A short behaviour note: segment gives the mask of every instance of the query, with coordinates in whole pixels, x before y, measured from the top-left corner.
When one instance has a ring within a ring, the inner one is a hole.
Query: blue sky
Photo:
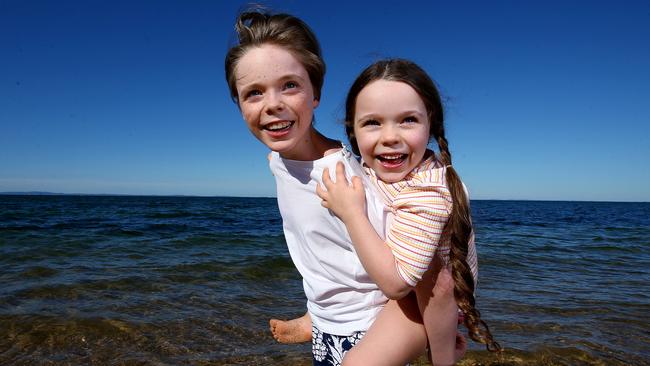
[[[343,99],[352,81],[365,66],[382,57],[404,57],[418,62],[438,83],[446,101],[447,131],[455,166],[475,199],[509,199],[650,201],[650,46],[650,3],[641,1],[613,2],[579,1],[499,2],[266,1],[271,9],[293,13],[308,22],[320,39],[328,69],[321,103],[316,113],[318,129],[329,136],[345,140],[341,123]],[[223,74],[223,58],[234,36],[233,22],[244,1],[36,1],[0,0],[0,191],[48,191],[68,193],[157,194],[249,196],[275,196],[275,184],[266,164],[266,148],[250,135],[228,93]]]

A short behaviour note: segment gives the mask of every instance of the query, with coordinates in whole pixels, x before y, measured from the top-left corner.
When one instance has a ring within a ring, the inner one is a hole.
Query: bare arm
[[[329,209],[344,222],[362,264],[372,279],[389,298],[400,299],[409,293],[413,289],[401,277],[397,269],[394,256],[391,250],[379,236],[369,221],[366,210],[364,189],[360,177],[353,177],[351,186],[345,177],[343,164],[339,162],[336,168],[336,181],[331,180],[327,168],[323,173],[323,184],[325,188],[317,185],[317,193],[322,200],[323,206]]]

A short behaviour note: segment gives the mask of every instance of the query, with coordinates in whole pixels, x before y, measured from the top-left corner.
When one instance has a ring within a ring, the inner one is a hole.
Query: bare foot
[[[274,339],[281,343],[299,343],[311,341],[312,335],[312,324],[310,315],[307,313],[301,317],[286,321],[275,319],[270,319],[270,329],[273,335]]]

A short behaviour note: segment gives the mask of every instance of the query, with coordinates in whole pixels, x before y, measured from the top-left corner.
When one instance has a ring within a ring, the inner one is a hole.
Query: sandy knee
[[[449,270],[443,268],[439,273],[437,277],[435,285],[433,289],[434,295],[441,296],[445,297],[451,295],[453,296],[454,284],[453,279]]]

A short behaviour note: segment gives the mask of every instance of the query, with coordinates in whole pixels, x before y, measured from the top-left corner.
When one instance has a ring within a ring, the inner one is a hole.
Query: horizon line
[[[0,192],[0,196],[80,196],[125,197],[178,197],[201,198],[271,198],[275,199],[278,197],[272,196],[245,196],[223,195],[203,195],[181,194],[149,194],[105,193],[63,193],[43,191],[27,191],[23,192],[19,191]],[[496,198],[471,198],[470,201],[519,201],[542,202],[585,202],[608,203],[650,203],[650,201],[623,201],[601,200],[578,200],[556,199],[518,199]]]

